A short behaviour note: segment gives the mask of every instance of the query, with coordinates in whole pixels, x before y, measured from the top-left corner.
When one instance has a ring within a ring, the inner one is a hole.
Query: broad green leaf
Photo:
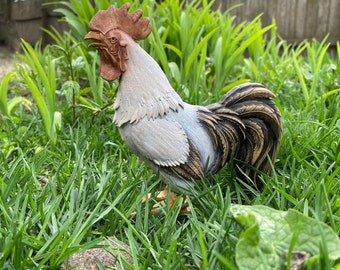
[[[323,97],[321,98],[325,98],[330,96],[333,95],[340,93],[340,88],[339,88],[329,91],[321,96]]]
[[[11,114],[11,112],[16,105],[17,107],[17,105],[22,103],[26,103],[26,105],[31,106],[32,104],[33,103],[29,100],[23,97],[19,96],[13,98],[8,101],[8,114]]]
[[[53,128],[52,123],[53,119],[53,116],[51,116],[43,96],[34,82],[23,68],[20,71],[23,78],[27,84],[35,100],[44,123],[46,132],[48,135],[50,139],[54,140]]]
[[[7,99],[8,87],[9,81],[16,76],[16,73],[14,72],[10,72],[5,75],[0,84],[0,113],[6,116],[9,114]]]
[[[62,116],[61,112],[57,111],[55,112],[54,113],[53,126],[54,132],[59,131],[57,130],[61,130],[62,126]]]
[[[211,31],[201,40],[190,54],[188,58],[184,68],[185,70],[185,74],[189,74],[190,69],[192,69],[192,63],[193,63],[195,59],[197,59],[199,54],[204,46],[205,46],[208,41],[214,34],[219,28],[219,26]]]
[[[177,83],[180,83],[181,78],[181,74],[180,70],[178,66],[175,62],[169,62],[168,65],[170,69],[171,73],[173,77]]]
[[[164,47],[169,49],[173,51],[180,59],[181,57],[182,59],[183,55],[182,51],[173,45],[169,44],[163,44]]]
[[[340,258],[340,240],[335,232],[327,225],[313,218],[304,215],[296,210],[290,209],[287,211],[280,211],[264,206],[254,206],[232,205],[231,212],[235,218],[245,229],[242,237],[236,245],[236,263],[240,269],[281,269],[287,263],[285,253],[300,252],[308,253],[312,257],[317,258],[321,256],[320,250],[324,251],[323,255],[327,254],[329,260],[336,260]]]

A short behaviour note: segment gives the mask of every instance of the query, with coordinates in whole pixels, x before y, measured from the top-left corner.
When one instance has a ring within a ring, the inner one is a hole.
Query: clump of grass
[[[22,61],[33,69],[33,72],[27,71],[22,65],[20,68],[20,73],[25,82],[30,90],[39,110],[40,114],[42,117],[46,133],[50,140],[55,143],[57,138],[57,130],[61,128],[61,117],[60,113],[57,109],[56,98],[56,63],[57,59],[51,59],[51,57],[45,57],[48,53],[43,53],[40,48],[41,44],[39,42],[35,49],[29,44],[22,39],[22,48],[25,53],[19,56]]]
[[[8,99],[9,83],[16,78],[16,73],[14,72],[10,72],[5,75],[0,84],[0,111],[3,117],[10,117],[11,113],[14,108],[20,104],[24,103],[28,105],[29,107],[32,103],[27,99],[26,98],[21,96],[15,97]]]

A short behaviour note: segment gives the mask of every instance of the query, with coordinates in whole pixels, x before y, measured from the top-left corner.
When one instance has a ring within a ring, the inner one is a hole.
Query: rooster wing
[[[144,118],[137,123],[123,125],[120,129],[120,133],[123,139],[129,148],[150,166],[156,170],[159,168],[164,175],[176,178],[183,178],[189,180],[204,178],[203,165],[200,154],[197,148],[189,137],[182,125],[177,121],[171,117],[169,117],[152,119]]]

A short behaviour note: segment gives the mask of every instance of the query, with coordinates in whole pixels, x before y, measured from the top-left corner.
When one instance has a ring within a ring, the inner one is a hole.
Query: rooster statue
[[[268,175],[271,170],[270,162],[276,158],[281,138],[282,130],[280,113],[272,99],[276,96],[259,83],[244,83],[232,89],[223,96],[220,102],[205,106],[198,106],[185,103],[172,87],[162,70],[153,58],[138,45],[136,41],[144,39],[151,33],[151,26],[148,18],[142,18],[142,11],[138,10],[132,13],[128,13],[130,6],[127,2],[120,8],[111,5],[107,10],[101,10],[93,16],[89,24],[89,31],[85,38],[95,40],[89,45],[99,50],[100,58],[100,75],[106,80],[111,81],[119,78],[119,86],[114,106],[115,112],[113,121],[118,127],[122,138],[128,147],[155,171],[159,171],[165,182],[173,186],[186,189],[194,186],[194,182],[217,173],[227,163],[233,162],[240,177],[259,187],[262,185],[257,176],[260,171]]]

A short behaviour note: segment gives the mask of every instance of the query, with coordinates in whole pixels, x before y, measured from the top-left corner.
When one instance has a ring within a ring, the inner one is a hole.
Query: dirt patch
[[[108,267],[115,270],[119,263],[117,259],[119,255],[123,257],[124,260],[130,264],[133,264],[133,260],[129,253],[130,249],[129,246],[115,238],[111,237],[106,240],[101,242],[99,245],[107,246],[108,250],[103,248],[92,248],[79,253],[73,254],[68,260],[63,262],[60,269],[63,270],[69,269],[80,270],[99,270],[98,264],[105,268]]]
[[[14,63],[13,58],[14,60],[14,52],[8,47],[0,44],[0,81],[4,76],[4,75],[10,71],[14,68]]]

